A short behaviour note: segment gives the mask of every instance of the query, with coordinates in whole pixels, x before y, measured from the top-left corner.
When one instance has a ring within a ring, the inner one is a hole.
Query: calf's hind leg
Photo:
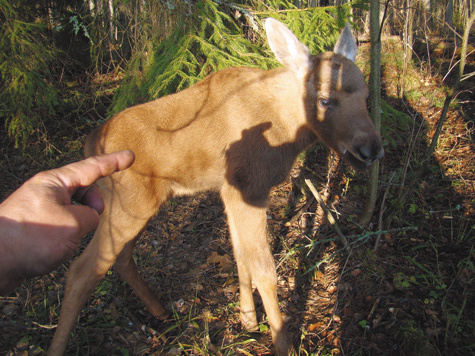
[[[126,262],[131,256],[135,239],[158,208],[158,197],[148,196],[140,201],[144,203],[140,206],[126,203],[130,201],[128,194],[134,194],[132,199],[139,199],[138,189],[129,190],[123,189],[112,194],[110,189],[101,191],[104,197],[105,209],[101,216],[99,226],[92,240],[80,256],[71,263],[67,277],[65,295],[63,299],[59,322],[50,348],[48,352],[49,355],[62,355],[66,350],[70,334],[73,329],[79,313],[99,282],[115,262],[119,255],[124,251],[118,265],[121,273],[130,281],[136,272],[135,265]],[[160,302],[149,301],[154,298],[145,298],[149,302],[145,304],[158,316],[163,315]],[[108,183],[113,186],[112,179]],[[116,186],[120,186],[115,179]]]
[[[145,305],[147,309],[153,316],[163,320],[167,318],[169,314],[163,306],[161,302],[148,286],[138,272],[136,266],[135,262],[132,257],[133,250],[136,242],[140,236],[139,234],[134,240],[127,243],[122,251],[119,255],[114,266],[114,267],[121,276],[129,285],[134,291],[139,298]]]

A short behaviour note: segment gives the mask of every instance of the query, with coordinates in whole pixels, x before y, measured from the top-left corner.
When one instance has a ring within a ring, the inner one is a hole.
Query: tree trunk
[[[450,105],[454,97],[456,96],[459,85],[463,75],[466,61],[467,48],[468,44],[468,39],[470,34],[470,30],[475,20],[475,12],[468,20],[465,28],[463,37],[462,42],[461,54],[461,58],[459,63],[458,72],[453,85],[452,88],[450,88],[445,100],[438,125],[432,139],[426,155],[425,161],[427,162],[434,151],[437,147],[441,131],[447,117],[447,113]]]
[[[447,0],[447,3],[445,11],[445,20],[446,24],[452,27],[453,17],[453,9],[454,5],[453,0]],[[448,29],[449,31],[451,30],[449,29]]]
[[[446,97],[444,104],[436,130],[432,138],[431,143],[426,152],[424,157],[419,166],[415,171],[411,179],[411,184],[406,184],[407,187],[402,192],[398,198],[401,203],[404,203],[412,190],[407,188],[408,187],[413,187],[418,184],[422,176],[426,170],[427,165],[432,155],[436,149],[441,132],[447,116],[447,114],[450,104],[457,93],[460,82],[463,75],[465,66],[468,42],[471,27],[475,21],[475,14],[472,13],[466,24],[462,41],[461,58],[459,63],[458,72],[453,85]]]
[[[414,5],[411,0],[407,0],[406,4],[405,19],[403,35],[404,54],[403,69],[403,73],[400,79],[399,92],[399,98],[403,99],[404,95],[404,80],[407,70],[408,65],[412,59],[413,47],[413,27],[415,8],[414,10]]]
[[[115,10],[114,7],[112,0],[108,0],[109,16],[109,27],[110,39],[111,43],[115,43],[117,40],[117,28],[114,23]]]
[[[370,4],[370,25],[371,47],[371,69],[369,82],[370,94],[369,98],[370,112],[373,121],[377,130],[380,131],[381,121],[381,85],[380,81],[381,73],[380,69],[381,63],[381,49],[380,26],[380,5],[378,0],[372,0]],[[378,179],[379,173],[379,161],[372,163],[370,169],[370,173],[368,185],[368,194],[366,202],[360,221],[363,226],[370,222],[375,206],[377,198]]]

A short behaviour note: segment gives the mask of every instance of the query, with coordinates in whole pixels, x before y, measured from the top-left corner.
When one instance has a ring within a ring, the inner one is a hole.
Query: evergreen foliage
[[[367,6],[364,1],[354,1],[350,3],[339,6],[317,7],[301,9],[294,6],[292,2],[281,0],[275,0],[270,2],[265,2],[259,8],[257,14],[261,17],[272,17],[286,24],[292,31],[310,50],[313,54],[331,50],[333,46],[338,38],[340,30],[344,27],[347,22],[352,23],[351,8],[366,8]]]
[[[182,24],[177,25],[175,30],[169,37],[157,45],[149,59],[139,52],[128,64],[126,71],[126,76],[115,96],[111,112],[116,113],[131,105],[176,92],[185,88],[204,78],[209,73],[232,66],[252,66],[264,68],[276,67],[277,63],[262,46],[262,43],[255,44],[245,38],[241,29],[234,18],[225,12],[226,8],[212,1],[201,1],[196,3],[196,7],[190,16],[184,19]],[[139,67],[145,63],[143,74],[143,78]]]
[[[46,44],[43,33],[44,29],[42,25],[25,21],[21,18],[19,14],[7,0],[0,0],[0,73],[1,77],[0,88],[0,118],[4,123],[10,137],[14,137],[16,147],[24,148],[30,136],[45,117],[54,115],[59,101],[59,96],[57,91],[51,83],[51,74],[49,65],[56,55],[56,51]]]
[[[257,10],[253,13],[245,4],[231,4],[218,1],[205,0],[197,2],[192,13],[180,23],[168,38],[160,42],[153,51],[153,55],[148,57],[141,51],[137,51],[135,55],[128,63],[125,77],[115,95],[110,114],[114,114],[132,105],[179,91],[202,79],[212,72],[232,66],[248,66],[269,69],[279,65],[265,44],[261,20],[267,17],[274,17],[287,24],[291,29],[310,49],[312,53],[319,53],[331,48],[336,41],[340,30],[350,19],[351,5],[334,7],[298,9],[290,1],[278,0],[263,3],[258,1],[251,3],[251,8]],[[243,13],[251,14],[253,23],[252,35],[243,32],[242,18]],[[360,6],[360,2],[355,2],[356,6]],[[247,38],[254,38],[253,42]]]
[[[73,28],[70,37],[86,36],[89,43],[92,62],[104,69],[101,53],[108,50],[116,63],[126,63],[125,76],[115,93],[113,103],[108,111],[111,115],[130,106],[182,90],[200,80],[212,72],[231,66],[250,66],[268,69],[279,65],[272,53],[268,50],[263,32],[262,19],[272,16],[287,24],[310,49],[312,53],[318,53],[332,48],[339,31],[350,18],[351,7],[361,7],[358,1],[338,7],[319,7],[300,9],[287,0],[273,0],[266,2],[252,0],[237,2],[210,0],[194,2],[189,0],[163,1],[151,4],[137,4],[124,0],[123,6],[117,6],[113,16],[106,4],[98,2],[94,8],[83,7],[79,12],[77,0],[74,7],[60,6],[63,15],[45,15],[42,19],[27,18],[28,14],[15,8],[15,2],[0,0],[0,118],[4,123],[9,136],[14,137],[16,146],[24,148],[32,134],[42,127],[47,130],[46,120],[59,113],[60,92],[50,71],[60,52],[49,42],[63,29],[64,13],[70,10],[72,15],[64,17]],[[61,45],[67,45],[66,33],[62,33]],[[118,37],[112,32],[113,27],[120,32]],[[97,67],[93,72],[102,72]]]

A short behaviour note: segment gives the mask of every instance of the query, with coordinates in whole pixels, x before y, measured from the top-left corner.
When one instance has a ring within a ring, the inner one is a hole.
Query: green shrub
[[[51,80],[50,63],[57,57],[57,52],[45,43],[44,26],[36,23],[30,23],[22,19],[9,2],[5,0],[0,0],[0,118],[4,123],[9,136],[14,137],[16,147],[24,148],[29,137],[34,133],[38,126],[46,117],[54,115],[59,101],[59,95]]]
[[[314,54],[330,49],[336,41],[340,30],[350,18],[350,6],[298,9],[288,1],[255,2],[251,5],[255,11],[249,10],[249,6],[207,0],[197,2],[191,13],[183,17],[170,36],[158,44],[150,56],[146,54],[153,45],[145,46],[145,50],[136,52],[125,69],[126,75],[115,95],[110,114],[114,114],[132,105],[179,91],[188,87],[212,72],[232,66],[247,66],[268,69],[279,66],[273,54],[268,50],[263,32],[262,19],[269,17],[274,17],[287,24],[296,35],[307,45]],[[247,32],[243,32],[244,26]]]

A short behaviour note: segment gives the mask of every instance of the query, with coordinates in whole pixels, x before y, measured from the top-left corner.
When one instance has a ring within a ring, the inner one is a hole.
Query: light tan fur
[[[134,151],[136,159],[131,168],[97,182],[105,203],[105,209],[94,237],[82,254],[71,264],[59,322],[49,353],[54,356],[64,353],[72,329],[80,311],[97,284],[113,265],[155,317],[164,318],[168,313],[139,275],[132,257],[133,248],[141,232],[163,203],[172,196],[207,190],[219,190],[225,206],[239,277],[242,324],[247,328],[257,327],[257,321],[252,292],[252,281],[256,285],[265,307],[276,351],[280,355],[291,354],[293,349],[279,309],[274,261],[266,237],[266,204],[270,189],[285,180],[298,154],[319,138],[356,166],[366,166],[383,155],[381,140],[368,115],[366,108],[367,88],[362,74],[352,61],[355,55],[346,50],[348,43],[356,54],[356,45],[349,29],[345,29],[334,51],[311,57],[307,50],[284,25],[275,20],[267,20],[266,25],[270,45],[277,57],[286,67],[268,71],[251,68],[231,68],[217,72],[182,92],[127,109],[115,116],[88,137],[85,147],[86,156],[128,149]]]

